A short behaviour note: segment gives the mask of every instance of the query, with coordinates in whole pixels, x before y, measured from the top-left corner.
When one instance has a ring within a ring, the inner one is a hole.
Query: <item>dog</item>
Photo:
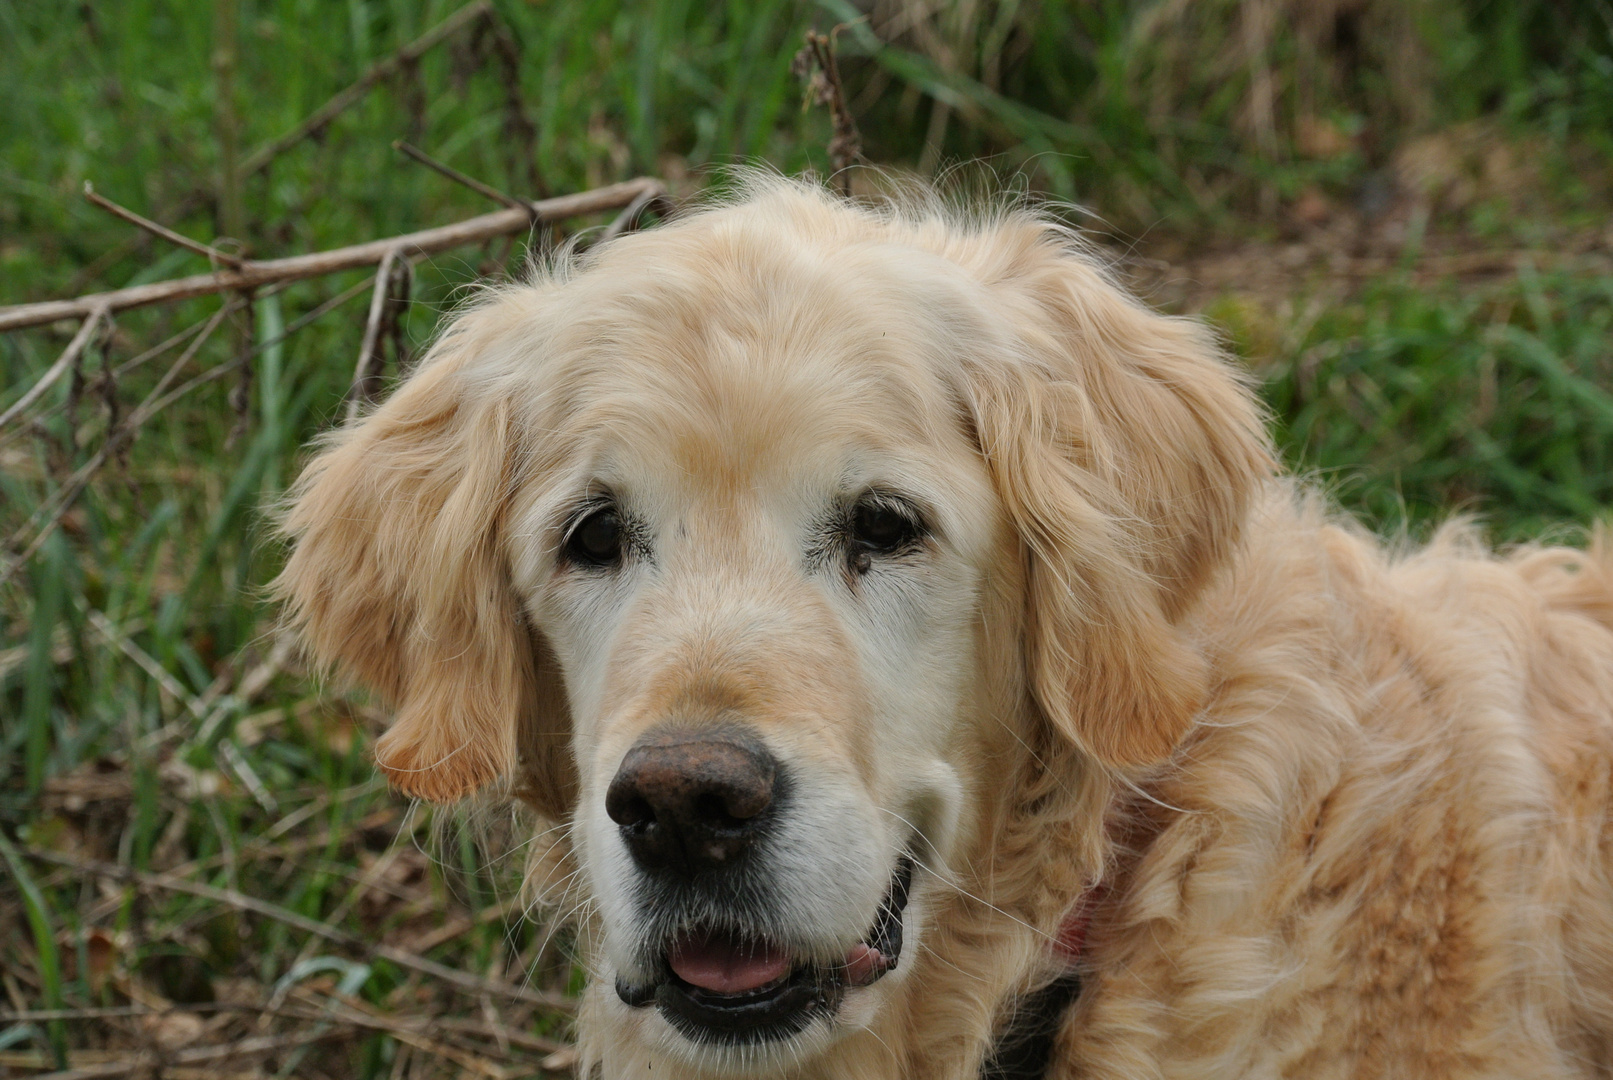
[[[1384,545],[1279,469],[1252,386],[1198,321],[1156,313],[1118,287],[1076,235],[1030,206],[962,209],[925,194],[855,205],[804,181],[750,176],[731,197],[550,263],[525,284],[492,288],[456,318],[387,402],[327,438],[290,493],[282,527],[291,549],[275,588],[312,654],[390,701],[396,718],[374,749],[378,766],[404,794],[448,804],[485,788],[515,794],[555,828],[532,863],[533,889],[576,908],[587,984],[577,1022],[581,1076],[654,1080],[765,1076],[812,1078],[1580,1078],[1613,1076],[1613,543],[1603,529],[1587,545],[1492,553],[1459,521],[1421,548]]]

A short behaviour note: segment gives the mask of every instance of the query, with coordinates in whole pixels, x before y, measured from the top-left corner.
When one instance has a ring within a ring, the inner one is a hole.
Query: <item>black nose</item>
[[[760,834],[774,800],[777,781],[776,761],[757,737],[741,728],[650,731],[628,751],[606,793],[606,811],[617,824],[632,856],[644,869],[691,874],[724,866],[744,852]]]

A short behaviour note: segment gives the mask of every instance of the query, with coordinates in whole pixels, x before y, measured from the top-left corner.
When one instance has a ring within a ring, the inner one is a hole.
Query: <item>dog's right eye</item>
[[[563,548],[564,558],[578,565],[607,567],[621,563],[624,545],[624,528],[620,515],[614,506],[607,505],[596,508],[578,520],[568,533]]]

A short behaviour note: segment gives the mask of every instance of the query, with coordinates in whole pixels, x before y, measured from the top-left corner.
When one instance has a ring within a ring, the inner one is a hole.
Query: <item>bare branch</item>
[[[303,328],[371,287],[372,279],[355,284],[288,325],[280,335],[262,342],[231,360],[198,374],[161,397],[157,396],[187,363],[224,317],[245,304],[239,297],[206,320],[176,335],[163,345],[163,349],[188,336],[194,337],[191,345],[160,382],[158,386],[124,422],[124,426],[110,433],[102,451],[71,477],[40,531],[17,558],[0,570],[0,584],[4,584],[36,553],[106,461],[129,443],[119,433],[127,429],[130,436],[151,417],[197,387],[224,377],[264,351],[281,343]],[[155,348],[119,368],[118,373],[158,353]],[[29,526],[26,522],[11,539],[16,544]],[[39,515],[37,510],[28,520],[32,521]]]
[[[491,200],[506,206],[525,209],[529,204],[498,190],[439,161],[410,143],[402,140],[397,140],[392,143],[393,148],[451,180],[462,185]]]
[[[91,308],[75,336],[61,355],[33,386],[0,415],[0,430],[24,412],[45,394],[56,381],[76,364],[99,326],[110,314],[110,305],[100,304]]]
[[[627,206],[647,190],[665,192],[660,180],[640,178],[598,189],[532,202],[444,226],[337,249],[280,259],[246,262],[240,271],[226,270],[63,300],[0,308],[0,332],[48,323],[62,319],[84,317],[101,307],[113,312],[226,291],[240,291],[272,283],[292,281],[378,264],[388,251],[395,249],[413,258],[524,231],[535,222],[554,221]]]
[[[490,0],[477,0],[457,11],[423,35],[372,66],[355,82],[339,92],[295,127],[256,149],[239,166],[239,176],[246,177],[259,172],[284,151],[321,131],[340,114],[364,97],[373,86],[390,76],[404,66],[417,60],[426,52],[462,28],[479,19],[492,17],[493,10]]]
[[[280,335],[255,344],[249,355],[236,357],[180,386],[154,405],[152,411],[157,412],[198,385],[226,375],[240,364],[285,341],[293,334],[372,287],[373,278],[368,278],[348,288],[286,326]],[[118,366],[112,373],[114,379],[120,379],[127,373],[204,330],[212,320],[209,316],[176,333],[166,340]],[[0,438],[0,450],[28,434],[28,428],[24,427]],[[57,405],[38,414],[35,423],[63,411],[63,406]],[[259,298],[277,293],[283,286],[269,288],[258,294]]]
[[[373,279],[367,279],[351,287],[286,327],[282,334],[272,339],[259,343],[249,350],[238,355],[233,359],[195,376],[151,405],[150,413],[155,414],[196,387],[223,377],[275,345],[283,342],[296,332],[328,312],[352,299],[370,287]]]
[[[208,258],[216,263],[222,263],[236,270],[243,268],[245,260],[175,232],[98,194],[91,183],[86,180],[83,191],[84,197],[94,205],[170,243]]]

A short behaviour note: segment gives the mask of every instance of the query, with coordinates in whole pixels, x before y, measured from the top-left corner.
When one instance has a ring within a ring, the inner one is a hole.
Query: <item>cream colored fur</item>
[[[954,213],[921,196],[899,206],[855,208],[803,183],[754,178],[741,197],[553,267],[465,312],[386,405],[331,437],[296,487],[284,527],[295,545],[277,589],[313,651],[393,702],[398,716],[375,755],[399,789],[446,802],[503,777],[567,839],[536,846],[533,888],[581,915],[591,982],[577,1027],[587,1073],[616,1077],[972,1078],[1013,996],[1056,972],[1049,941],[1092,883],[1103,881],[1084,955],[1085,989],[1060,1031],[1052,1078],[1574,1078],[1613,1076],[1613,900],[1607,834],[1613,782],[1613,544],[1490,554],[1459,524],[1420,550],[1390,551],[1275,471],[1260,412],[1246,384],[1197,323],[1153,314],[1113,285],[1069,235],[1029,211]],[[643,922],[623,881],[633,871],[601,810],[603,787],[638,734],[670,715],[744,718],[803,779],[799,865],[780,867],[779,907],[805,955],[835,956],[869,921],[896,853],[916,829],[921,859],[900,970],[849,997],[836,1023],[762,1053],[720,1053],[683,1044],[650,1009],[629,1010],[610,990]],[[871,485],[913,494],[935,527],[922,555],[863,579],[821,568],[806,552],[814,513]],[[574,574],[556,562],[567,507],[602,486],[632,502],[652,553],[613,576]]]

